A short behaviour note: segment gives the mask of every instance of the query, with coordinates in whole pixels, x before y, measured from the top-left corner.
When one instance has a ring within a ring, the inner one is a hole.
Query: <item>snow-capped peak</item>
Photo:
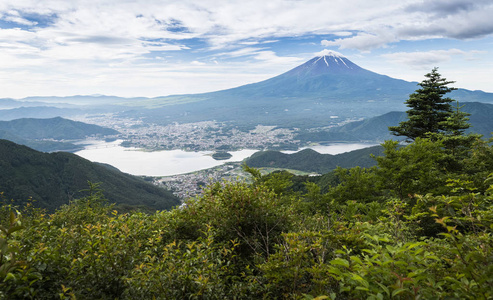
[[[317,56],[315,57],[319,57],[330,56],[340,58],[346,58],[345,56],[338,52],[331,50],[325,49],[315,54]]]
[[[323,51],[319,52],[313,61],[313,65],[318,64],[323,58],[323,63],[328,67],[332,67],[329,65],[329,61],[338,65],[342,66],[346,68],[352,69],[352,67],[347,64],[346,64],[345,60],[349,61],[345,56],[340,53],[336,52],[336,51],[324,49]]]

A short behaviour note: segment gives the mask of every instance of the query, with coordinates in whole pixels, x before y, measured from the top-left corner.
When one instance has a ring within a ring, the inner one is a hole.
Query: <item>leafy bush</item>
[[[262,299],[493,299],[493,174],[479,182],[479,175],[441,173],[432,150],[436,146],[424,141],[419,145],[397,149],[393,143],[389,147],[390,154],[383,162],[384,170],[369,169],[338,170],[338,183],[323,194],[320,187],[312,182],[306,184],[306,194],[290,190],[293,176],[283,173],[263,177],[258,170],[250,169],[254,183],[224,182],[209,186],[200,197],[188,200],[181,208],[149,214],[138,212],[120,214],[105,198],[97,185],[91,185],[88,196],[71,202],[49,215],[29,205],[21,208],[8,204],[2,206],[2,223],[0,229],[0,296],[9,299],[184,299]],[[417,166],[430,166],[434,169],[411,175]],[[396,167],[406,161],[417,165],[400,170]],[[478,166],[484,178],[489,166]],[[401,193],[394,189],[396,182],[402,182]],[[384,185],[384,174],[392,181]],[[490,151],[483,144],[482,153]],[[430,175],[440,173],[435,179]]]

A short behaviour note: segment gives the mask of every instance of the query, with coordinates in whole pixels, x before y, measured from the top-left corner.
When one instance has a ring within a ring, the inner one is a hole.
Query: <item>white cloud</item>
[[[141,40],[164,39],[174,41],[199,38],[209,43],[211,49],[225,49],[242,45],[254,45],[264,40],[309,34],[330,34],[341,37],[333,41],[325,40],[324,46],[338,46],[342,49],[352,49],[369,50],[403,39],[413,40],[433,36],[464,38],[487,35],[493,33],[493,25],[489,17],[493,12],[493,5],[485,1],[478,1],[481,5],[468,1],[456,1],[435,5],[428,9],[421,1],[411,0],[394,2],[390,0],[380,1],[349,0],[345,1],[287,1],[275,0],[266,2],[262,0],[242,1],[227,1],[218,6],[216,1],[211,0],[193,1],[172,1],[142,0],[128,1],[106,0],[39,1],[35,0],[6,0],[0,7],[0,13],[25,24],[35,25],[36,20],[29,20],[22,16],[24,12],[52,18],[53,25],[38,28],[34,31],[43,36],[58,36],[62,35],[122,37]],[[436,17],[439,12],[444,17]]]
[[[215,55],[220,56],[235,57],[254,56],[264,49],[264,48],[247,47],[236,50],[218,53]]]
[[[13,22],[20,25],[25,25],[32,26],[37,24],[37,22],[30,21],[22,17],[21,16],[18,11],[12,10],[10,10],[5,13],[6,14],[0,15],[0,20],[2,19],[5,21],[9,22]]]
[[[303,61],[299,59],[301,58],[293,57],[284,57],[278,56],[275,52],[271,51],[259,51],[255,57],[255,59],[273,64],[282,65],[291,65],[293,64],[302,62]]]
[[[439,72],[446,78],[455,82],[453,86],[473,90],[481,90],[489,92],[493,92],[491,85],[491,79],[493,67],[493,62],[490,58],[492,53],[482,50],[467,50],[453,48],[448,49],[421,51],[400,51],[392,53],[381,54],[377,56],[372,56],[370,60],[366,61],[361,65],[375,72],[393,77],[411,81],[419,82],[424,79],[424,74],[428,73],[434,67],[439,67]]]
[[[332,41],[323,40],[321,44],[324,46],[337,46],[341,49],[357,49],[363,51],[369,50],[377,48],[384,47],[388,44],[397,41],[397,38],[390,33],[386,32],[375,34],[361,32],[356,35],[349,38],[343,38]]]
[[[346,31],[345,31],[340,31],[336,32],[331,33],[336,36],[350,36],[354,33]]]
[[[239,58],[237,57],[247,57],[252,58],[256,60],[271,64],[276,64],[280,66],[290,64],[298,63],[302,61],[300,58],[296,57],[284,56],[282,57],[277,55],[274,51],[267,50],[264,48],[260,48],[248,47],[237,50],[215,54],[218,56]]]
[[[449,61],[452,59],[452,56],[459,55],[465,56],[469,53],[458,49],[450,49],[448,50],[435,50],[424,52],[398,52],[387,54],[381,55],[386,59],[391,61],[394,63],[403,64],[414,68],[431,67],[439,65],[441,63]],[[468,54],[470,55],[473,53]]]
[[[183,73],[212,68],[207,79],[216,82],[225,82],[230,78],[246,78],[239,73],[226,79],[212,78],[228,73],[225,68],[232,66],[245,74],[257,74],[259,79],[294,66],[319,49],[310,48],[303,51],[301,41],[294,52],[282,47],[284,38],[320,37],[322,46],[341,49],[365,51],[395,47],[401,41],[419,41],[431,38],[469,40],[491,36],[493,32],[493,3],[489,0],[440,0],[434,1],[410,0],[353,0],[339,1],[235,0],[219,2],[212,0],[1,0],[0,5],[0,20],[10,23],[9,29],[0,29],[0,63],[5,72],[0,79],[1,90],[12,94],[30,91],[35,94],[45,88],[69,90],[67,86],[83,89],[68,94],[83,93],[90,83],[104,90],[108,85],[116,88],[121,81],[122,92],[130,89],[127,84],[141,84],[146,93],[150,90],[147,83],[171,83],[169,93],[174,93],[171,89],[178,86],[175,79],[164,80],[162,76],[176,76],[169,67],[183,68],[165,54],[175,55],[175,61],[185,61],[187,68],[181,70],[181,79],[187,78]],[[388,54],[385,58],[402,65],[422,65],[447,61],[459,56],[471,59],[475,57],[471,52],[455,53],[451,50],[417,51],[411,55],[399,48],[396,55]],[[19,81],[14,85],[7,74],[14,74]],[[134,78],[130,82],[118,72]],[[242,68],[239,61],[244,61],[249,67]],[[203,84],[209,90],[214,84]],[[26,89],[26,84],[31,85],[33,89]],[[168,94],[167,90],[155,95]],[[203,61],[212,62],[202,66]],[[313,43],[314,38],[305,44]],[[25,82],[20,82],[23,75]]]
[[[198,61],[192,61],[191,63],[192,65],[201,66],[206,65],[206,63]]]
[[[4,42],[5,43],[11,43],[13,44],[21,42],[28,43],[32,42],[36,37],[36,34],[32,32],[19,29],[20,28],[6,29],[1,29],[0,27],[0,41]]]

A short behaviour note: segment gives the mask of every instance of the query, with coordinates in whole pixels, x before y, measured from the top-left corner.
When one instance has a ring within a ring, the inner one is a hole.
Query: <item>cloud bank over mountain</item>
[[[426,2],[414,0],[400,1],[353,0],[347,1],[226,1],[220,4],[212,0],[195,1],[119,0],[46,0],[5,0],[0,3],[0,59],[3,67],[0,73],[0,80],[6,96],[27,96],[26,93],[64,95],[86,93],[116,94],[122,96],[154,96],[185,92],[210,91],[265,79],[283,70],[287,70],[327,47],[342,50],[361,64],[368,63],[373,70],[372,61],[379,59],[395,65],[389,66],[396,74],[402,71],[402,63],[408,67],[409,60],[396,60],[392,55],[402,52],[404,56],[417,52],[432,55],[416,55],[417,65],[421,66],[420,71],[446,61],[451,70],[456,70],[471,58],[481,62],[471,68],[484,75],[485,70],[493,64],[491,53],[484,53],[492,40],[493,26],[493,2],[484,0],[445,0]],[[478,75],[477,86],[487,86]],[[474,80],[467,81],[471,76],[464,76],[465,84],[473,84]]]

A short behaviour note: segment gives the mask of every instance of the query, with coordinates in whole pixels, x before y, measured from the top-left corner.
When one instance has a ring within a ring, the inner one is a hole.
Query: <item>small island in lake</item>
[[[232,157],[232,155],[230,153],[226,152],[214,152],[216,153],[212,154],[212,158],[216,160],[226,160]]]

